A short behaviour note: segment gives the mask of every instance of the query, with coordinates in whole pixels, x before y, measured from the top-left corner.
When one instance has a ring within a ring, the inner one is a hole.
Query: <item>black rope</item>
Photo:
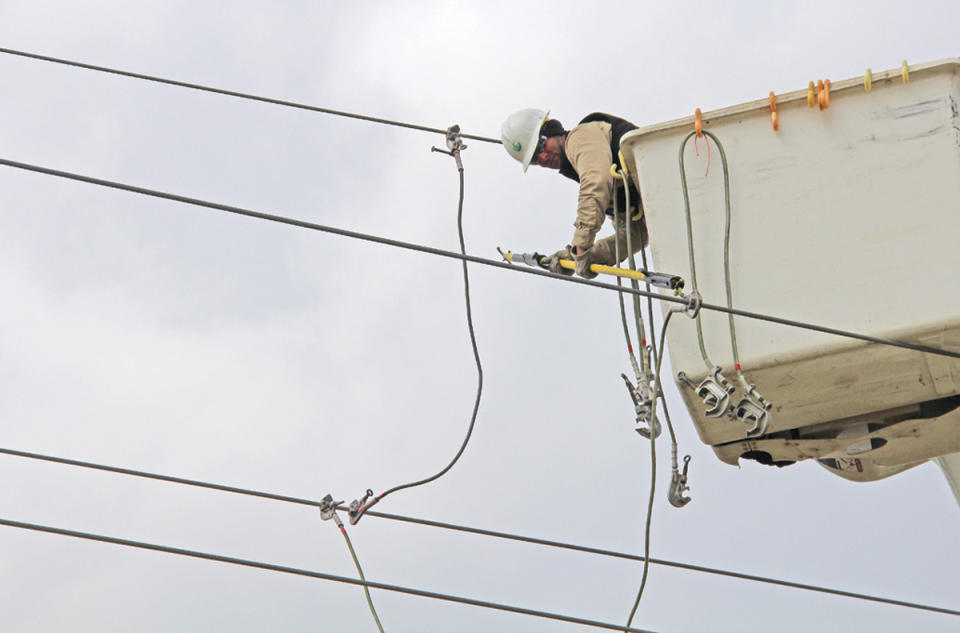
[[[155,480],[314,507],[319,507],[321,501],[241,488],[137,470],[47,455],[0,447],[1,454]],[[651,563],[669,567],[803,590],[951,615],[960,616],[960,610],[956,610],[812,585],[650,557]],[[520,542],[608,557],[640,562],[644,562],[644,556],[485,529],[370,510],[366,515],[383,519]]]
[[[191,89],[266,103],[367,121],[440,134],[445,134],[446,130],[354,113],[315,106],[202,85],[90,64],[6,48],[0,48],[1,53],[85,69]],[[464,138],[492,143],[501,144],[501,140],[482,136],[463,134]]]
[[[498,261],[401,241],[237,207],[144,188],[0,158],[1,165],[149,196],[285,224],[332,234],[479,264],[517,271],[521,273],[553,278],[571,283],[618,291],[618,285],[553,273],[535,268],[514,266],[508,262]],[[704,302],[700,308],[843,337],[937,355],[960,359],[960,353],[892,339],[867,335],[763,314]],[[688,305],[685,299],[632,288],[624,288],[623,292],[654,298],[665,302]]]
[[[90,533],[76,531],[0,518],[0,525],[124,546],[266,570],[395,592],[508,612],[612,630],[624,630],[620,625],[548,612],[406,587],[346,577],[320,572],[190,550]],[[650,631],[632,628],[626,630],[632,633],[651,633]]]

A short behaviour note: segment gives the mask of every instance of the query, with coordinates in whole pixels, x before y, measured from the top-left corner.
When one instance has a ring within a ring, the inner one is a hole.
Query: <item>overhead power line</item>
[[[170,79],[7,48],[0,47],[0,53],[181,87],[267,103],[440,134],[446,134],[447,130],[315,106]],[[724,312],[732,315],[761,320],[854,339],[956,358],[960,358],[960,352],[952,352],[896,340],[860,334],[722,306],[702,303],[702,309]],[[239,209],[143,189],[80,176],[4,160],[2,164],[41,172],[183,202],[278,221],[285,221],[277,217],[253,212],[244,212]],[[448,257],[458,257],[454,253],[421,247],[383,239],[372,239],[379,242]],[[679,303],[685,301],[661,295],[630,289],[631,293]],[[494,138],[469,134],[460,134],[463,138],[499,144],[503,142]],[[566,278],[570,281],[614,290],[614,285],[586,280]],[[337,233],[333,228],[289,221],[285,223]],[[463,256],[465,261],[505,267],[499,262]],[[339,234],[351,237],[361,237],[342,230]],[[526,269],[525,273],[544,274],[540,271]]]
[[[0,525],[28,530],[65,536],[195,558],[331,581],[440,600],[459,603],[483,608],[503,611],[598,628],[636,633],[653,633],[647,629],[625,628],[621,625],[532,609],[389,584],[362,580],[315,571],[278,565],[262,562],[173,547],[42,525],[22,522],[0,518]]]
[[[316,112],[434,133],[445,134],[447,130],[382,118],[310,105],[213,87],[112,68],[6,48],[0,48],[1,53],[122,76],[233,97]],[[461,134],[465,138],[492,143],[501,144],[501,140],[477,135]]]
[[[373,235],[256,211],[238,207],[145,188],[1,158],[0,164],[19,169],[178,202],[337,235],[430,254],[465,261],[561,280],[573,283],[654,298],[658,300],[677,304],[688,305],[687,299],[631,288],[620,288],[616,285],[572,276],[567,276],[533,268],[514,266],[508,263]],[[701,309],[719,312],[858,340],[960,359],[960,353],[902,341],[852,332],[708,303],[701,303]]]
[[[307,506],[320,507],[321,501],[266,492],[125,468],[35,453],[0,447],[1,454],[149,479]],[[813,585],[650,557],[651,563],[674,568],[809,591],[951,615],[960,617],[960,610],[951,609]],[[632,561],[643,562],[644,556],[485,529],[370,510],[366,512],[367,516],[490,537]]]

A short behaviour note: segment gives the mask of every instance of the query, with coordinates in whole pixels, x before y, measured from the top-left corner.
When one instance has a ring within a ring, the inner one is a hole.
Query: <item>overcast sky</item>
[[[433,474],[453,457],[469,422],[476,386],[458,262],[2,167],[0,171],[0,446],[304,497],[350,499]],[[811,78],[838,79],[959,55],[960,6],[937,2],[688,3],[607,2],[597,11],[584,3],[448,2],[258,2],[71,2],[0,0],[0,46],[342,110],[496,137],[503,119],[519,107],[547,108],[569,127],[589,111],[604,110],[645,125],[803,88]],[[451,158],[429,151],[438,135],[241,100],[0,54],[0,157],[456,251],[457,171]],[[470,266],[474,322],[484,370],[484,391],[475,433],[460,462],[436,483],[388,496],[378,510],[641,554],[650,478],[649,446],[633,432],[633,410],[618,374],[628,370],[615,294],[482,266]],[[691,453],[691,504],[679,511],[666,503],[670,445],[661,440],[651,554],[659,557],[957,609],[960,512],[939,470],[931,463],[871,485],[850,483],[809,462],[778,470],[750,463],[730,468],[701,443],[670,380],[666,386],[683,453]],[[376,631],[358,587],[2,527],[0,531],[0,614],[6,631]],[[351,576],[356,573],[340,534],[316,509],[0,456],[0,517]],[[641,564],[368,518],[349,530],[368,579],[611,622],[624,623],[640,582]],[[634,626],[661,632],[957,631],[958,618],[653,566]],[[468,253],[495,259],[497,250],[553,252],[571,239],[577,187],[553,173],[533,168],[526,175],[498,145],[467,141],[464,225]],[[373,597],[387,632],[578,631],[583,627],[378,591]]]

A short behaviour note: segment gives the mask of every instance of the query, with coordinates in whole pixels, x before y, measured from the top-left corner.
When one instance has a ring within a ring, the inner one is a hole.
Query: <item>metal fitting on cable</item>
[[[463,167],[460,155],[461,151],[467,148],[467,145],[463,143],[459,124],[455,124],[447,128],[445,138],[449,152],[435,147],[431,147],[431,151],[447,154],[455,158],[458,169],[462,171]]]
[[[702,306],[702,296],[697,290],[693,290],[690,294],[685,296],[687,303],[684,312],[689,318],[694,319],[698,316]]]
[[[537,267],[545,269],[550,269],[546,262],[548,256],[540,254],[536,252],[528,253],[514,253],[510,251],[504,252],[498,245],[497,250],[505,261],[509,263],[520,262],[532,267]]]
[[[653,400],[650,396],[650,387],[646,379],[642,378],[637,381],[636,388],[626,374],[620,374],[632,401],[637,424],[636,432],[648,439],[657,439],[663,430],[658,420],[653,415]]]
[[[671,482],[668,493],[668,501],[675,507],[680,508],[691,502],[691,497],[683,495],[685,491],[689,490],[688,481],[688,469],[691,456],[686,454],[683,461],[684,463],[682,473],[674,466]]]
[[[348,507],[348,511],[349,521],[351,525],[355,525],[360,519],[366,511],[380,501],[380,497],[373,497],[373,493],[372,489],[367,489],[363,497],[352,501]]]
[[[747,436],[760,436],[765,434],[768,428],[770,420],[769,412],[772,408],[772,403],[763,398],[756,390],[755,385],[751,383],[747,386],[745,395],[736,406],[733,413],[736,418],[752,426],[747,432]]]
[[[684,372],[678,372],[677,379],[694,390],[707,408],[705,413],[706,417],[719,418],[727,414],[731,407],[730,396],[735,392],[735,388],[722,374],[719,366],[715,366],[712,371],[698,384],[693,383]]]
[[[644,281],[652,286],[666,289],[673,290],[675,295],[681,295],[684,288],[685,282],[680,276],[649,271],[640,269],[645,277]]]
[[[334,520],[338,527],[342,528],[344,526],[337,513],[337,509],[344,501],[333,501],[333,498],[331,494],[327,494],[321,501],[318,507],[321,513],[321,517],[324,521],[332,519]]]
[[[638,411],[637,420],[638,426],[635,430],[642,436],[648,439],[655,439],[659,437],[662,431],[662,427],[653,412],[654,410],[653,404],[658,395],[655,388],[656,378],[649,368],[653,367],[652,360],[652,345],[646,345],[641,349],[647,370],[642,379],[637,381],[641,399],[645,404],[642,411]]]

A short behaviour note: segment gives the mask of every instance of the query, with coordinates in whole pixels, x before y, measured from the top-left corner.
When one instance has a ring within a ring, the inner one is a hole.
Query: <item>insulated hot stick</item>
[[[672,290],[676,293],[681,293],[684,287],[684,280],[679,276],[643,270],[633,270],[597,264],[592,264],[590,268],[592,272],[633,279],[644,282],[652,286]],[[514,253],[509,251],[505,253],[498,248],[504,259],[509,262],[521,262],[528,265],[548,269],[547,261],[550,257],[537,253]],[[561,259],[560,264],[564,269],[575,270],[576,266],[574,260]]]

